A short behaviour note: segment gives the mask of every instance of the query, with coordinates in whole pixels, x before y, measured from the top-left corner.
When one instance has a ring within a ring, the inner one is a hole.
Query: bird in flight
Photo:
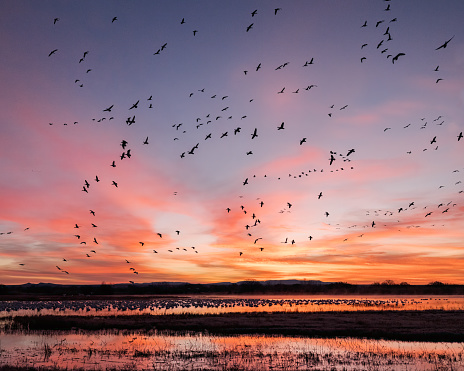
[[[277,12],[281,10],[281,8],[275,8],[274,10],[276,16],[277,14]]]
[[[129,110],[134,108],[138,108],[139,99],[137,102],[132,105],[129,109]]]
[[[255,128],[253,133],[251,134],[252,136],[251,140],[252,139],[253,139],[258,136],[257,132],[257,128]]]
[[[394,58],[393,56],[392,60],[393,65],[395,61],[397,61],[400,56],[404,56],[406,54],[404,53],[398,53]]]
[[[438,50],[442,48],[446,48],[449,42],[453,39],[455,35],[452,35],[454,36],[449,39],[450,40],[445,41],[442,45],[435,49],[436,50]]]
[[[117,17],[113,17],[112,22],[112,23],[117,20],[118,20]]]
[[[459,142],[461,138],[462,140],[463,134],[461,131],[460,134],[458,136],[458,140]]]
[[[305,137],[300,140],[300,144],[301,146],[304,142],[305,143],[307,138]]]
[[[284,129],[284,122],[282,122],[280,126],[277,127],[277,130],[281,130]]]
[[[58,23],[56,22],[59,21],[59,18],[54,18],[54,24]]]
[[[48,56],[50,57],[52,55],[58,51],[58,49],[55,49],[51,51]]]
[[[251,24],[247,27],[246,32],[247,32],[251,29],[252,29],[254,23]]]
[[[336,160],[334,156],[332,155],[334,154],[331,154],[330,161],[330,165],[332,165],[333,161],[335,161]]]

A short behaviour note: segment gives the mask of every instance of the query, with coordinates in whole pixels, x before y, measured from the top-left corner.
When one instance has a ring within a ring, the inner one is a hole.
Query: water
[[[283,370],[329,369],[342,370],[413,370],[464,369],[463,343],[429,343],[371,340],[348,338],[322,339],[275,336],[212,336],[201,334],[184,334],[123,332],[75,333],[60,333],[52,334],[40,333],[23,333],[1,334],[0,365],[11,365],[27,367],[53,367],[66,369],[81,368],[87,370],[112,368],[117,369],[192,370],[222,370],[227,369],[258,370],[278,369]]]
[[[253,312],[296,312],[331,311],[384,310],[428,310],[432,309],[447,310],[464,310],[464,296],[448,296],[425,297],[417,296],[401,297],[379,296],[357,297],[351,296],[334,298],[322,296],[314,297],[284,297],[272,296],[262,297],[242,296],[238,297],[226,296],[216,297],[200,296],[163,299],[105,300],[71,300],[49,301],[8,301],[0,302],[0,318],[9,317],[19,315],[91,315],[95,316],[149,314],[155,315],[164,314],[179,314],[183,313],[200,314],[234,313]]]

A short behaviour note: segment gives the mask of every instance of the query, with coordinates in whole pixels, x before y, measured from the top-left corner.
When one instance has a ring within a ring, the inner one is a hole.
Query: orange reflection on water
[[[325,339],[260,335],[222,336],[212,336],[201,334],[174,334],[125,332],[73,333],[2,333],[2,347],[0,359],[0,365],[16,365],[24,367],[59,367],[65,369],[81,368],[86,370],[110,368],[115,369],[155,369],[159,370],[192,369],[222,370],[231,368],[249,370],[258,370],[321,369],[369,370],[374,369],[406,370],[464,369],[463,343],[432,343],[406,342],[345,338]]]

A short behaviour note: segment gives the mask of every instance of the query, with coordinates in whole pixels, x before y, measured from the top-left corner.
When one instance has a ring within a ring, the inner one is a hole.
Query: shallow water
[[[446,310],[464,310],[464,296],[440,296],[432,297],[410,296],[406,297],[374,296],[356,297],[352,296],[340,297],[313,296],[309,297],[288,297],[270,296],[262,297],[242,296],[238,297],[228,296],[215,297],[203,296],[193,296],[165,299],[102,300],[78,300],[34,301],[6,301],[0,302],[0,318],[21,315],[97,315],[172,314],[190,313],[195,314],[206,314],[252,312],[274,312],[278,311],[289,312],[340,311],[381,310],[429,310],[433,309]]]
[[[82,368],[87,370],[112,368],[116,369],[193,370],[221,370],[234,368],[240,370],[298,370],[315,369],[348,370],[413,370],[464,369],[464,343],[429,343],[355,339],[351,338],[322,339],[260,335],[252,336],[212,336],[194,333],[188,334],[162,333],[114,332],[87,333],[1,333],[0,344],[0,365],[39,366],[55,367],[65,369]]]

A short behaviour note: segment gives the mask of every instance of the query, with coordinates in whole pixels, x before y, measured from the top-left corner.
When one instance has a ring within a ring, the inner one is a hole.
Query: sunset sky
[[[0,122],[0,284],[45,283],[78,284],[171,281],[198,283],[247,280],[296,279],[369,283],[387,280],[423,284],[435,281],[464,284],[464,138],[460,140],[464,127],[464,2],[460,0],[267,1],[1,1],[0,10],[1,59]]]

